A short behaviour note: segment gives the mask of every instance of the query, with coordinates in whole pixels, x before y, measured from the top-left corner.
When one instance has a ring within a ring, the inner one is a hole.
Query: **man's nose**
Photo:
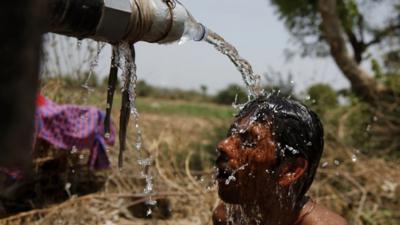
[[[235,157],[237,149],[237,143],[238,145],[235,135],[233,135],[228,137],[223,140],[217,145],[217,149],[220,153],[221,154],[225,155],[229,158]]]

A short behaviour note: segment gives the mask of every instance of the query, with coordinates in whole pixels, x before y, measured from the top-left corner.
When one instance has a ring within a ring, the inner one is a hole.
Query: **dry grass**
[[[206,162],[202,171],[192,171],[190,165],[195,153],[192,149],[193,144],[210,141],[202,138],[204,133],[209,133],[217,126],[227,122],[219,119],[185,116],[173,114],[169,115],[153,113],[142,113],[141,120],[146,150],[154,159],[154,165],[149,168],[150,172],[154,177],[154,192],[152,198],[157,199],[169,199],[172,209],[172,217],[168,219],[142,219],[134,218],[130,209],[135,204],[143,203],[146,199],[143,195],[144,182],[140,175],[140,169],[137,164],[138,154],[133,148],[134,130],[130,128],[128,143],[129,148],[125,156],[125,164],[122,172],[116,168],[117,148],[113,147],[109,150],[113,167],[108,171],[99,172],[106,178],[102,190],[88,195],[80,196],[71,196],[67,201],[22,213],[0,220],[0,224],[14,225],[25,224],[69,224],[73,225],[82,224],[103,224],[107,225],[118,224],[211,224],[211,213],[218,200],[212,177],[212,164]],[[400,205],[400,174],[399,165],[377,158],[365,157],[355,149],[342,145],[334,136],[328,132],[325,151],[317,177],[310,193],[316,200],[331,209],[345,216],[351,224],[386,225],[396,225],[400,219],[400,214],[398,210]],[[115,110],[114,118],[118,118],[118,110]],[[96,103],[104,104],[102,99]],[[153,214],[158,214],[156,209]]]

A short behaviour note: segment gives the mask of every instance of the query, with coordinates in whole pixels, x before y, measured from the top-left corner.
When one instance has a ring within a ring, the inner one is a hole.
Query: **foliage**
[[[200,90],[184,90],[176,88],[168,88],[156,87],[152,85],[149,84],[143,80],[139,80],[137,83],[136,90],[137,95],[141,97],[150,97],[160,99],[167,99],[174,100],[174,99],[198,101],[207,101],[211,98],[205,94],[204,86],[203,88],[201,85]]]
[[[284,23],[301,48],[301,55],[314,55],[323,56],[327,55],[328,49],[325,43],[321,42],[321,34],[319,26],[320,19],[317,13],[317,0],[271,0],[272,5],[276,6],[276,12],[280,18]]]
[[[342,28],[345,32],[348,42],[352,46],[354,55],[360,54],[355,57],[362,57],[368,48],[374,45],[387,43],[391,45],[390,52],[394,49],[399,50],[400,46],[398,33],[400,29],[400,22],[398,19],[400,12],[399,3],[393,0],[382,1],[380,0],[364,1],[350,0],[337,0],[339,18],[341,22]],[[318,56],[326,56],[330,54],[324,40],[321,28],[321,19],[318,13],[318,0],[271,0],[272,5],[276,7],[276,12],[288,29],[292,36],[298,43],[303,55]],[[383,5],[387,6],[387,8],[392,9],[389,14],[381,15],[380,17],[368,16],[377,14],[374,10]],[[359,58],[360,62],[363,59]]]
[[[264,78],[265,76],[266,83],[263,87],[264,91],[267,93],[278,93],[280,97],[281,96],[286,98],[299,99],[298,98],[294,92],[294,87],[293,76],[290,72],[286,78],[287,79],[282,78],[285,77],[281,72],[273,70],[271,70],[267,73],[264,73]]]
[[[218,200],[217,191],[213,183],[215,152],[215,143],[223,138],[232,119],[232,114],[224,114],[232,110],[229,106],[218,106],[205,102],[196,104],[191,101],[157,99],[140,97],[138,100],[144,148],[154,157],[155,162],[149,169],[154,175],[154,192],[164,195],[172,202],[172,218],[163,222],[155,216],[150,222],[161,224],[172,224],[183,225],[196,223],[209,224],[213,208]],[[350,224],[398,225],[400,198],[398,182],[400,178],[399,164],[371,152],[366,156],[339,139],[334,125],[329,120],[324,124],[326,133],[324,154],[314,182],[308,194],[319,203],[344,216]],[[71,186],[70,191],[73,197],[60,204],[50,204],[49,202],[41,208],[32,204],[35,209],[1,220],[0,224],[74,224],[104,224],[104,221],[112,221],[117,224],[133,223],[138,224],[148,224],[149,220],[133,217],[126,206],[136,205],[143,198],[144,180],[140,178],[140,169],[136,162],[140,154],[133,147],[136,139],[135,129],[128,129],[128,149],[125,156],[124,168],[120,170],[116,165],[118,157],[118,144],[109,148],[108,152],[113,166],[109,170],[95,171],[103,177],[103,189],[89,195],[82,196],[76,195],[75,189],[79,184],[78,180],[88,181],[88,177],[79,171],[74,172],[68,182]],[[354,99],[351,105],[340,106],[326,113],[327,116],[346,116],[346,112],[354,113],[345,125],[347,129],[357,130],[354,123],[362,121],[357,109],[361,103]],[[60,84],[60,80],[52,84],[44,83],[43,94],[47,96],[68,96],[69,102],[80,103],[80,96],[75,94],[76,89],[67,88]],[[99,107],[105,103],[105,92],[94,90],[87,102]],[[62,176],[56,171],[43,171],[43,176]],[[113,118],[117,121],[120,107],[116,104],[113,110]],[[76,157],[83,165],[87,160],[80,160],[80,154],[68,154],[68,157]],[[361,125],[360,133],[365,132],[368,124]],[[66,185],[62,183],[62,187],[57,190],[64,193]],[[41,186],[35,184],[35,191],[41,192]],[[198,115],[196,106],[201,106],[202,113]],[[120,93],[116,93],[116,103],[119,103]],[[49,196],[46,192],[41,195],[46,200]],[[364,106],[360,111],[368,110],[368,104]],[[346,132],[345,137],[352,139]],[[32,189],[32,184],[28,184],[28,188]],[[24,202],[30,202],[28,197]],[[89,154],[87,150],[85,156]]]
[[[223,140],[226,136],[226,133],[229,127],[229,123],[227,120],[227,123],[219,126],[215,126],[211,132],[205,132],[201,135],[203,136],[199,139],[206,140],[206,141],[199,142],[197,141],[191,144],[192,146],[191,148],[195,151],[192,157],[190,168],[195,171],[201,171],[207,168],[210,168],[214,164],[217,157],[217,152],[216,147],[219,141]]]
[[[136,91],[137,96],[146,97],[146,96],[150,96],[155,93],[153,92],[155,91],[153,87],[152,86],[147,84],[144,80],[140,80],[137,82]]]
[[[240,86],[236,84],[230,84],[224,89],[218,92],[214,98],[216,103],[230,105],[233,103],[243,103],[247,101],[247,94],[245,90]]]
[[[336,92],[327,84],[317,84],[310,86],[307,91],[308,96],[306,101],[305,103],[311,107],[316,113],[323,117],[326,111],[329,111],[336,108],[338,105],[338,101]]]
[[[322,56],[321,52],[328,52],[325,43],[329,44],[331,55],[343,73],[351,83],[351,91],[350,96],[355,100],[350,107],[352,113],[345,113],[341,120],[347,120],[348,124],[342,127],[348,127],[347,138],[361,144],[372,151],[386,149],[385,153],[396,151],[400,146],[399,142],[396,137],[400,134],[399,85],[400,76],[398,63],[400,48],[400,5],[398,1],[392,0],[374,0],[370,1],[364,0],[271,0],[272,4],[276,7],[278,15],[282,19],[294,38],[298,41],[304,54],[314,56]],[[334,103],[333,93],[314,87],[313,94],[319,104],[326,101]],[[370,59],[375,77],[372,76],[359,65],[366,59]],[[331,109],[326,106],[318,107],[314,105],[315,110],[323,114]],[[371,123],[375,117],[379,117],[379,122],[372,127]],[[352,50],[352,56],[349,55],[348,47]],[[364,131],[368,128],[369,130],[365,136]],[[371,59],[371,54],[377,58]],[[386,13],[381,12],[384,7]],[[314,48],[309,48],[310,44]]]

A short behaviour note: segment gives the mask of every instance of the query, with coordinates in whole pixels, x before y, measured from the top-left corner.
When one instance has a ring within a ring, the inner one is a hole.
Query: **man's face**
[[[234,122],[228,132],[227,137],[218,144],[217,149],[219,153],[216,163],[218,171],[217,178],[219,188],[218,192],[222,200],[226,202],[235,204],[253,200],[267,194],[269,189],[272,193],[273,187],[277,185],[276,180],[276,175],[273,170],[276,160],[275,145],[269,123],[264,123],[256,122],[251,120],[252,114],[249,115],[239,118]]]

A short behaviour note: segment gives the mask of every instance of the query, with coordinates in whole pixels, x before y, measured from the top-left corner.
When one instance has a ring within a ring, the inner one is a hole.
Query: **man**
[[[227,138],[221,141],[217,147],[219,154],[216,162],[218,170],[217,175],[219,197],[224,201],[214,211],[213,220],[214,224],[297,225],[343,225],[347,224],[343,218],[318,204],[305,195],[313,181],[323,149],[323,128],[316,114],[297,102],[282,98],[273,95],[268,97],[262,96],[246,104],[236,117],[228,133]]]

